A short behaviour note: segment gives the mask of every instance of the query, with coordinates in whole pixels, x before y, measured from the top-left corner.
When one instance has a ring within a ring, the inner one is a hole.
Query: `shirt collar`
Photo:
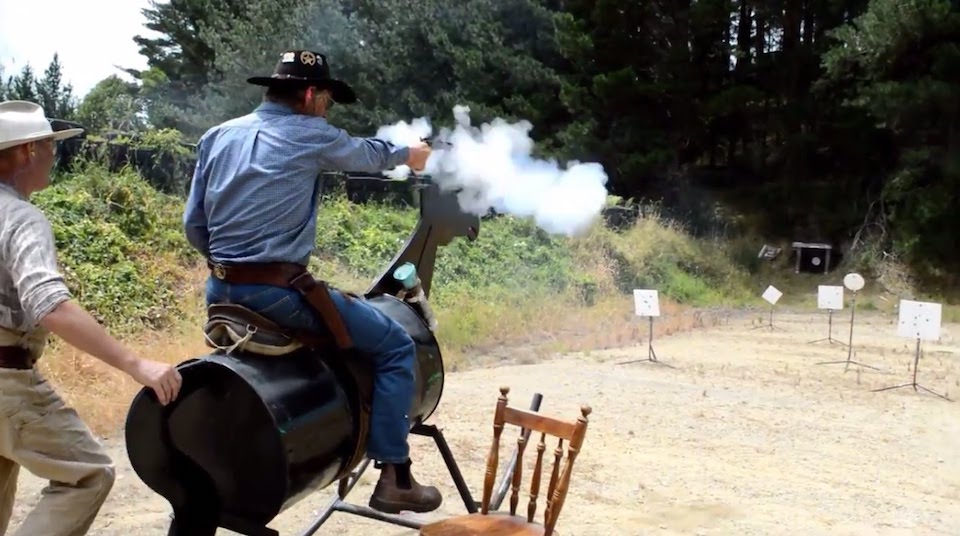
[[[0,189],[5,190],[10,192],[14,195],[21,200],[26,200],[26,198],[22,195],[14,188],[10,186],[5,183],[0,182]]]
[[[299,115],[292,108],[285,104],[268,101],[264,101],[258,105],[254,113],[266,112],[267,113],[281,115]],[[316,120],[327,121],[325,118],[317,116],[318,117],[310,116],[303,116],[311,118],[309,120]]]
[[[291,115],[296,114],[294,110],[285,104],[267,101],[263,101],[256,109],[257,112],[266,112],[284,115]]]

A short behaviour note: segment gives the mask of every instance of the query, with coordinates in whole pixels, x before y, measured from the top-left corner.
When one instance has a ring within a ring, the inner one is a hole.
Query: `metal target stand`
[[[834,313],[834,309],[828,309],[828,335],[827,337],[814,340],[808,342],[808,344],[813,344],[826,341],[829,345],[838,344],[844,346],[848,346],[847,344],[837,339],[833,339],[832,334],[832,318]]]
[[[768,318],[768,322],[754,326],[749,330],[764,329],[774,331],[786,331],[785,329],[779,326],[773,324],[773,318],[775,305],[771,304],[769,308]]]
[[[624,365],[636,363],[651,363],[664,366],[670,368],[677,368],[672,365],[658,360],[656,353],[653,347],[653,341],[654,331],[653,324],[654,320],[653,316],[648,317],[649,321],[648,348],[648,355],[646,359],[641,358],[641,359],[632,360],[619,363],[617,365]]]
[[[397,526],[413,529],[420,529],[425,522],[418,520],[422,514],[407,515],[383,513],[372,508],[347,502],[346,497],[355,486],[370,464],[371,460],[366,459],[349,475],[339,481],[336,494],[311,525],[298,536],[313,536],[335,512],[341,512],[366,518]],[[472,514],[479,511],[480,503],[474,500],[469,488],[441,430],[434,425],[418,424],[411,429],[411,434],[432,438],[456,487],[468,513]],[[510,462],[505,468],[491,500],[491,511],[498,510],[508,490],[518,461],[518,447],[515,445]],[[538,412],[542,401],[542,394],[534,393],[529,411]],[[521,429],[521,434],[526,441],[532,433],[530,429]]]
[[[839,361],[827,361],[815,363],[818,365],[845,364],[844,372],[848,371],[850,365],[855,365],[877,371],[881,370],[877,367],[859,362],[853,360],[853,346],[852,342],[856,308],[856,301],[857,291],[854,289],[852,301],[848,342],[846,344],[839,342],[847,347],[848,351],[847,359]]]
[[[949,402],[953,401],[946,396],[936,392],[924,386],[917,383],[918,367],[921,354],[921,339],[917,338],[916,343],[916,347],[913,366],[912,377],[912,382],[873,390],[871,392],[879,392],[904,388],[912,387],[915,392],[919,392],[921,390]]]

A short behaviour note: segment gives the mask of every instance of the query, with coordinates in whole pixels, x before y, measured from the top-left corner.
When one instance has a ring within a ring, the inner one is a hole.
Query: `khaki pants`
[[[38,370],[17,370],[0,368],[0,536],[6,534],[13,509],[20,466],[39,477],[49,480],[49,485],[43,489],[41,500],[20,525],[15,536],[81,536],[87,533],[112,487],[115,479],[115,471],[112,461],[76,412],[68,407]]]

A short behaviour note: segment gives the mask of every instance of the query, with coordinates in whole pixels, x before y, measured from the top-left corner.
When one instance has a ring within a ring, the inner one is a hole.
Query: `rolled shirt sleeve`
[[[33,206],[24,204],[14,209],[7,228],[10,232],[0,247],[0,262],[8,270],[17,293],[25,316],[24,325],[35,328],[45,316],[63,302],[71,298],[71,294],[58,267],[54,238],[51,226],[43,214]]]

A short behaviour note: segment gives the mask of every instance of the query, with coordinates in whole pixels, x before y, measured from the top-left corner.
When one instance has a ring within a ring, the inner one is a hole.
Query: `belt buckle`
[[[219,263],[215,263],[212,270],[213,274],[216,278],[220,280],[224,280],[226,276],[226,269],[223,265]]]

